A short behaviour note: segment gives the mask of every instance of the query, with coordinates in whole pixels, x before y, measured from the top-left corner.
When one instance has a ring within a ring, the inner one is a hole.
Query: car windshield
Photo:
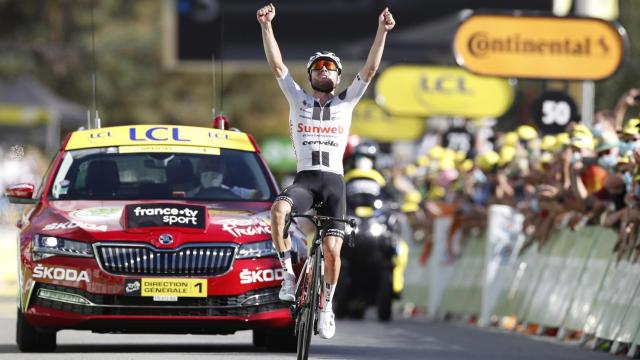
[[[123,153],[115,148],[107,148],[76,150],[67,152],[57,171],[49,196],[53,200],[93,200],[166,199],[180,199],[201,201],[224,200],[264,201],[273,199],[273,192],[268,173],[261,165],[257,153],[227,149],[208,149],[208,154],[151,152],[131,153]]]

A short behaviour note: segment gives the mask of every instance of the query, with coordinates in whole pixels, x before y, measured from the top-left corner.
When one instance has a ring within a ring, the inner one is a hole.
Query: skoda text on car
[[[56,345],[56,331],[64,329],[83,329],[98,332],[177,333],[229,334],[239,330],[254,329],[254,344],[278,348],[296,346],[288,305],[278,300],[278,291],[284,274],[272,245],[270,226],[270,206],[277,192],[276,184],[251,136],[241,132],[198,127],[137,125],[94,129],[74,132],[69,135],[48,169],[38,190],[31,184],[19,184],[8,189],[6,194],[12,202],[33,204],[20,223],[19,303],[16,340],[22,351],[53,351]],[[302,264],[307,252],[303,233],[297,228],[291,230],[295,263]]]

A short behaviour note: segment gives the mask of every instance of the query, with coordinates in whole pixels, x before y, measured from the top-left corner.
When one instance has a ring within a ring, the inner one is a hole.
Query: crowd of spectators
[[[596,112],[592,125],[570,122],[562,133],[542,135],[534,126],[522,125],[510,132],[496,133],[486,142],[478,142],[473,152],[455,151],[438,145],[429,147],[424,154],[420,154],[415,163],[395,172],[393,184],[404,192],[408,201],[417,196],[423,199],[412,215],[415,238],[426,240],[421,260],[426,262],[430,249],[433,219],[443,215],[451,215],[453,219],[450,236],[456,231],[480,231],[486,224],[488,205],[503,204],[514,207],[525,215],[524,228],[527,240],[523,249],[537,242],[541,247],[548,241],[554,229],[565,228],[577,229],[586,225],[600,225],[614,229],[619,236],[614,250],[619,254],[632,252],[635,257],[640,257],[640,242],[636,236],[640,218],[640,119],[637,113],[640,102],[640,89],[631,89],[623,95],[612,110],[604,110]],[[450,255],[455,257],[455,252],[450,245]]]

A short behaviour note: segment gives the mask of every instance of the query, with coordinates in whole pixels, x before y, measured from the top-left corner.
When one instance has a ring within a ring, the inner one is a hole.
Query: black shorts
[[[295,212],[302,214],[315,207],[318,215],[341,218],[345,217],[346,208],[345,187],[343,176],[333,173],[314,170],[297,172],[293,184],[284,189],[276,199],[287,201]],[[345,225],[341,222],[333,222],[327,226],[326,236],[336,236],[344,239],[345,235]]]

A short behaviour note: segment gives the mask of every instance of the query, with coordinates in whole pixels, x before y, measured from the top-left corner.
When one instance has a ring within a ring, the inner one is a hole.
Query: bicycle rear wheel
[[[297,333],[298,337],[297,341],[297,360],[307,360],[309,352],[311,338],[313,335],[315,319],[317,312],[319,297],[320,259],[321,257],[318,251],[314,256],[310,277],[305,279],[307,287],[306,289],[305,302],[302,304],[303,308],[298,314],[300,318],[297,323],[298,329]]]

